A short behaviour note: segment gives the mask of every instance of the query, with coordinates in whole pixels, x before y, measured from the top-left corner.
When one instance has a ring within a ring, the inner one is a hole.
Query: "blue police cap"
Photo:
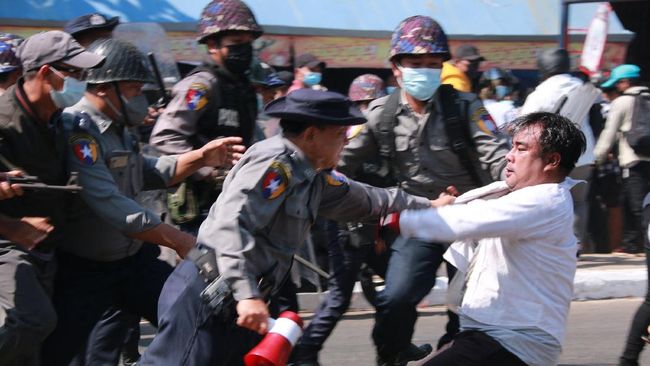
[[[64,27],[64,32],[74,35],[92,29],[104,29],[112,31],[119,23],[119,17],[108,18],[100,13],[93,13],[77,17],[69,21]]]
[[[366,122],[365,118],[358,108],[345,96],[335,92],[315,90],[305,88],[294,91],[283,97],[277,99],[266,105],[264,112],[270,116],[300,122],[316,123],[330,125],[340,125],[345,126],[362,124]]]

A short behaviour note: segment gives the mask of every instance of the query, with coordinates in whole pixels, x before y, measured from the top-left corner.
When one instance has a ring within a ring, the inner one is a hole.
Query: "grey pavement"
[[[592,300],[616,298],[637,297],[645,296],[647,288],[647,269],[644,255],[616,254],[584,254],[578,259],[576,275],[574,283],[574,300]],[[433,289],[423,301],[420,306],[444,305],[447,285],[446,271],[442,268],[438,271],[439,276]],[[298,298],[302,310],[311,311],[315,309],[323,295],[314,293],[301,293]],[[356,286],[351,303],[350,310],[368,310],[372,309],[361,292],[360,286]]]

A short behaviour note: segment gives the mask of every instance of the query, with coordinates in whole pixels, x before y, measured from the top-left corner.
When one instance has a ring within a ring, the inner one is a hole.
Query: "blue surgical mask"
[[[319,85],[322,79],[322,74],[319,72],[309,72],[304,76],[303,81],[305,85],[311,87],[315,85]]]
[[[421,101],[425,101],[430,99],[441,84],[441,69],[427,68],[419,68],[399,67],[402,74],[401,84],[408,94]]]
[[[508,86],[502,85],[497,85],[495,88],[495,90],[496,96],[498,100],[502,100],[505,97],[510,94],[511,90],[512,89]]]
[[[386,93],[389,95],[393,93],[397,88],[398,87],[392,86],[387,86],[386,89]]]
[[[56,106],[61,109],[75,105],[83,97],[86,90],[87,83],[76,79],[70,76],[65,76],[51,66],[50,67],[54,74],[64,80],[63,90],[59,91],[52,89],[50,92],[51,99]]]

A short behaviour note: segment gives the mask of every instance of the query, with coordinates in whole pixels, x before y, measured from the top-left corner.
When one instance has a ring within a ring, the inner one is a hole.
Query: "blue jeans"
[[[234,309],[230,309],[230,315],[222,314],[215,315],[209,307],[200,299],[200,294],[207,285],[194,263],[184,259],[169,277],[162,291],[158,307],[159,319],[158,333],[140,360],[140,365],[171,366],[200,365],[242,365],[244,355],[262,339],[258,334],[235,325],[236,313]]]
[[[425,242],[414,239],[399,238],[393,243],[385,281],[385,289],[378,294],[376,307],[375,324],[372,335],[379,356],[386,359],[393,357],[398,353],[404,350],[410,345],[417,317],[416,305],[426,296],[435,284],[436,273],[443,260],[442,256],[445,250],[444,244]],[[447,326],[447,333],[451,336],[458,332],[459,325],[457,316],[448,311],[449,319]]]

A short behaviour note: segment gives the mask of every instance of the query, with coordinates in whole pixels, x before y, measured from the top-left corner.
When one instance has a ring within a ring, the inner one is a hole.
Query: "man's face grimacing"
[[[309,143],[309,148],[306,152],[316,170],[335,168],[338,163],[343,147],[348,144],[347,133],[348,126],[327,125],[322,127],[310,127],[305,131],[307,139]]]
[[[548,153],[543,156],[539,140],[542,128],[540,125],[532,125],[521,130],[513,136],[512,147],[506,157],[507,163],[505,173],[507,185],[513,190],[544,183],[549,183],[549,176],[553,175],[558,168],[560,161],[560,154],[552,152]]]

